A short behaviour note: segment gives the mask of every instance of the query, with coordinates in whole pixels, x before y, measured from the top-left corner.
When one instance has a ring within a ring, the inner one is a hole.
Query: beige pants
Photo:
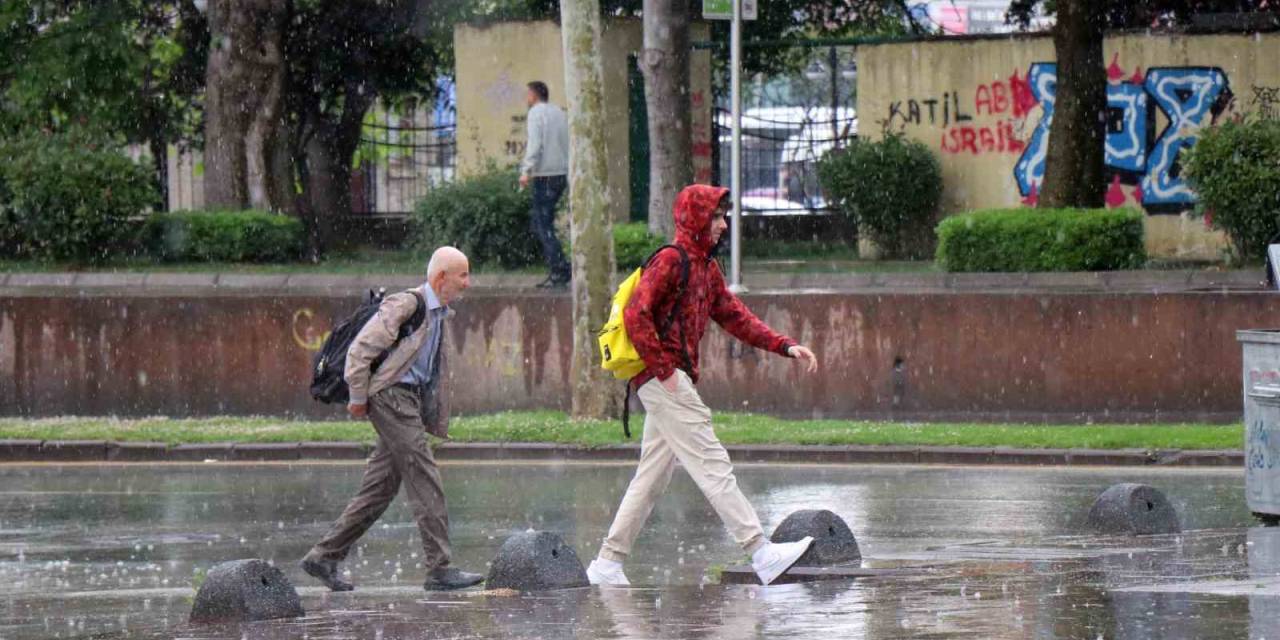
[[[667,489],[678,460],[714,508],[737,543],[750,554],[765,544],[765,538],[756,512],[739,489],[728,454],[713,431],[710,410],[701,400],[688,375],[677,369],[678,388],[675,393],[668,392],[656,378],[639,388],[638,395],[647,412],[638,467],[622,501],[599,555],[604,559],[623,562],[629,554],[635,539],[649,516],[657,500]]]

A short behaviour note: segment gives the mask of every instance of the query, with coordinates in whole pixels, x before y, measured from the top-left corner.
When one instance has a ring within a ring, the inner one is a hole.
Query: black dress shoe
[[[424,589],[428,591],[456,590],[474,586],[483,581],[484,577],[480,574],[465,572],[455,568],[433,569],[424,584]]]
[[[319,580],[332,591],[350,591],[354,590],[354,585],[342,579],[339,574],[338,563],[331,561],[304,559],[300,563],[300,568],[309,575]]]

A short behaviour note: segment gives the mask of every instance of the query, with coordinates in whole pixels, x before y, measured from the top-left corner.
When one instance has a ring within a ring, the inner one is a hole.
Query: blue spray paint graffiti
[[[1280,434],[1273,434],[1270,429],[1265,419],[1258,419],[1247,432],[1246,455],[1246,465],[1249,470],[1272,470],[1280,464]]]
[[[1048,137],[1054,111],[1056,84],[1056,63],[1036,63],[1031,65],[1028,74],[1028,82],[1032,95],[1041,105],[1043,114],[1026,147],[1015,166],[1014,172],[1021,195],[1028,196],[1039,190],[1039,186],[1043,181]]]
[[[1226,107],[1232,96],[1226,74],[1217,67],[1164,67],[1148,69],[1142,83],[1124,82],[1109,84],[1107,90],[1108,108],[1105,159],[1107,168],[1123,182],[1139,185],[1142,205],[1152,211],[1177,211],[1193,205],[1197,198],[1181,174],[1180,154],[1194,145],[1201,127],[1210,125]],[[1024,197],[1035,194],[1043,180],[1046,148],[1054,109],[1056,82],[1056,63],[1034,63],[1029,69],[1028,80],[1032,93],[1042,108],[1042,117],[1013,170],[1020,192]],[[1169,122],[1153,142],[1150,136],[1155,127],[1157,107]]]
[[[1194,145],[1201,127],[1211,123],[1212,119],[1226,105],[1219,100],[1228,91],[1226,75],[1220,69],[1207,67],[1151,68],[1147,74],[1144,87],[1168,118],[1169,123],[1156,142],[1142,184],[1144,203],[1182,205],[1189,205],[1195,202],[1196,196],[1181,176],[1178,160],[1180,153]]]
[[[1109,88],[1107,97],[1108,103],[1108,115],[1105,156],[1105,163],[1108,167],[1135,174],[1142,173],[1147,166],[1148,124],[1148,95],[1141,86],[1125,83]]]

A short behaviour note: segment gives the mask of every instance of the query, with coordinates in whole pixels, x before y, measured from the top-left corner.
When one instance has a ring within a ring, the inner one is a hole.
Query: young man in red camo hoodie
[[[752,566],[766,586],[792,566],[811,545],[811,537],[792,543],[770,543],[765,537],[756,512],[739,489],[728,454],[712,430],[711,413],[694,389],[699,375],[699,345],[710,320],[714,320],[735,337],[752,346],[787,357],[804,360],[810,373],[817,371],[817,359],[810,350],[773,331],[728,290],[722,272],[711,254],[728,225],[724,217],[729,206],[728,189],[696,184],[681,191],[675,202],[676,244],[688,254],[688,283],[680,296],[683,258],[676,249],[662,249],[646,268],[623,314],[626,331],[647,369],[631,381],[646,411],[639,464],[598,556],[587,569],[591,584],[618,586],[630,584],[622,569],[635,539],[656,502],[668,487],[678,459],[717,512],[732,536],[752,558]],[[675,305],[679,305],[670,326],[660,333]]]

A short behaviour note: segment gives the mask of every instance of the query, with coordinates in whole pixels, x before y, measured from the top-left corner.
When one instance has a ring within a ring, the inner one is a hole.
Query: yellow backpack
[[[665,322],[658,329],[659,336],[669,330],[676,317],[689,277],[689,257],[683,248],[672,244],[661,247],[651,254],[642,267],[638,268],[620,284],[613,298],[610,316],[598,334],[602,368],[613,373],[616,379],[629,380],[645,370],[645,365],[627,334],[624,322],[624,312],[645,269],[657,254],[667,248],[675,248],[681,254],[681,282],[676,294],[677,300]],[[630,437],[628,421],[629,415],[628,407],[624,404],[624,432]],[[629,405],[630,387],[628,382],[626,404]],[[685,353],[686,362],[689,356]]]

